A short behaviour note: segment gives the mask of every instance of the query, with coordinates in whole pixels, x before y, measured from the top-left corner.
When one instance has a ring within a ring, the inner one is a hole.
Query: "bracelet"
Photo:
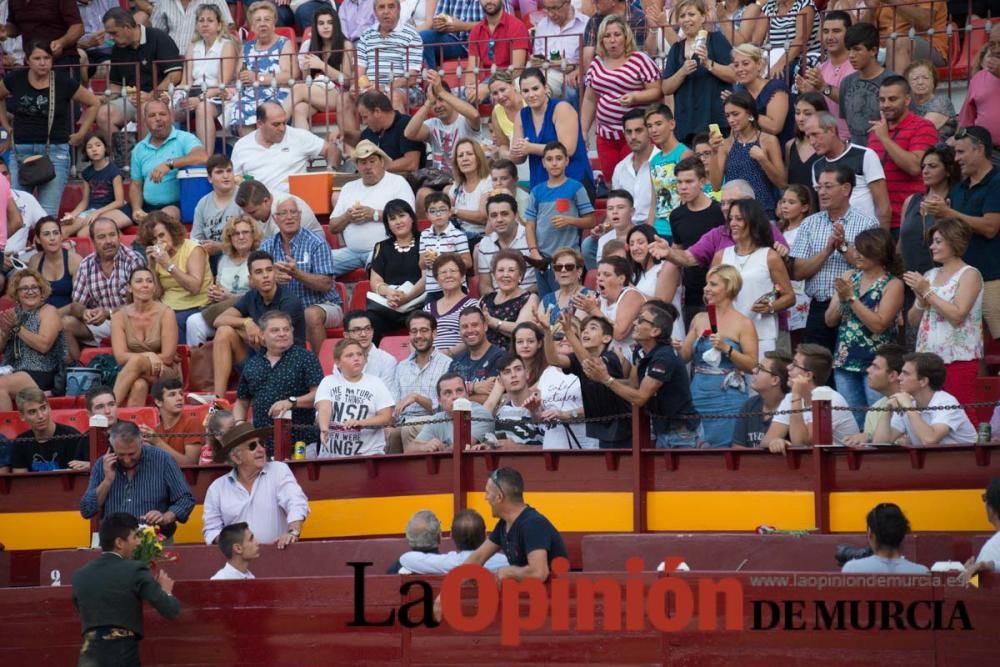
[[[609,377],[603,384],[608,387],[610,387],[616,380],[617,379],[613,377]]]

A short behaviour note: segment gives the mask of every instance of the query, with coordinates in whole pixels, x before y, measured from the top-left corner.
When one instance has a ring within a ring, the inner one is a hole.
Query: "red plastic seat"
[[[334,352],[334,348],[340,339],[328,339],[323,341],[319,354],[317,356],[325,375],[331,375],[335,369]]]
[[[367,300],[366,296],[370,289],[370,281],[366,280],[361,280],[354,284],[350,302],[349,310],[361,310],[363,311],[367,309]]]
[[[989,20],[985,18],[969,17],[968,21],[971,31],[956,28],[956,32],[951,39],[952,51],[951,65],[938,68],[939,74],[943,80],[959,81],[967,79],[971,71],[971,66],[979,52],[988,41],[988,33],[987,24]],[[956,55],[959,41],[958,30],[965,31],[965,39],[960,52]]]
[[[72,237],[68,239],[75,247],[76,253],[82,257],[92,254],[94,250],[92,240],[88,237],[79,236],[75,237]]]
[[[146,425],[151,428],[155,428],[159,422],[159,418],[158,413],[155,407],[126,407],[117,409],[117,415],[119,420],[128,421],[138,424]]]
[[[64,396],[60,397],[54,396],[48,399],[51,410],[66,410],[84,408],[85,406],[83,396]]]
[[[477,299],[480,298],[479,283],[479,276],[474,275],[468,279],[469,296]]]
[[[89,417],[85,409],[76,409],[52,410],[52,418],[55,423],[69,426],[82,433],[86,433],[89,429]],[[17,411],[0,412],[0,434],[12,440],[22,433],[31,428],[23,421]]]
[[[344,274],[337,276],[338,284],[347,283],[356,284],[363,281],[367,281],[368,275],[364,269],[356,269]]]
[[[421,219],[417,221],[418,230],[422,232],[423,231],[431,227],[431,221],[428,219]]]
[[[980,377],[976,379],[974,391],[975,402],[989,402],[1000,401],[1000,377]],[[991,406],[976,407],[977,419],[977,423],[990,422],[994,410]]]
[[[310,119],[310,127],[318,127],[335,126],[337,123],[337,112],[334,110],[329,110],[314,113]]]
[[[584,281],[584,286],[592,289],[596,290],[597,286],[597,269],[592,269],[587,271]]]
[[[405,359],[409,356],[411,349],[408,336],[385,336],[380,340],[379,348],[393,355],[397,360],[401,361]]]

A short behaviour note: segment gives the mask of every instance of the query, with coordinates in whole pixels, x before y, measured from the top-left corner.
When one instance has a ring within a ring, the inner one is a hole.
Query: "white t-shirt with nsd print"
[[[384,454],[385,441],[383,428],[345,429],[336,426],[347,420],[362,420],[374,417],[378,411],[395,405],[392,395],[381,379],[373,375],[363,374],[357,382],[348,381],[339,372],[324,378],[317,390],[314,404],[325,400],[331,402],[331,427],[326,442],[319,443],[318,458]]]

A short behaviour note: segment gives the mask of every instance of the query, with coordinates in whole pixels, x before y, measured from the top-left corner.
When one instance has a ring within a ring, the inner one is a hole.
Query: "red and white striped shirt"
[[[592,88],[597,98],[596,111],[596,134],[607,139],[616,140],[623,138],[621,123],[628,108],[621,105],[618,101],[624,94],[643,91],[649,82],[659,80],[661,75],[654,61],[643,51],[635,51],[617,69],[610,69],[605,65],[600,57],[595,57],[586,75],[585,85]]]

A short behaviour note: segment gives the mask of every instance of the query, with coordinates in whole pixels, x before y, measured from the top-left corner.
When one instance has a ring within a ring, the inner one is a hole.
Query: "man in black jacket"
[[[81,616],[83,642],[78,665],[89,667],[130,667],[140,665],[138,643],[143,634],[142,600],[148,600],[162,616],[172,619],[180,614],[180,603],[171,593],[174,582],[162,569],[153,577],[147,564],[132,559],[134,551],[140,542],[137,519],[128,513],[113,513],[102,522],[99,534],[103,554],[80,569],[73,576],[73,601]]]

